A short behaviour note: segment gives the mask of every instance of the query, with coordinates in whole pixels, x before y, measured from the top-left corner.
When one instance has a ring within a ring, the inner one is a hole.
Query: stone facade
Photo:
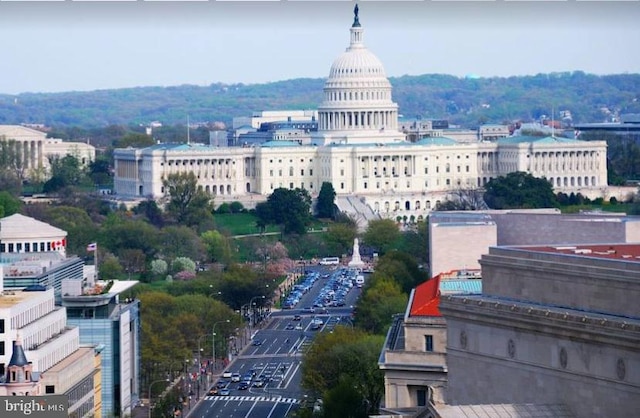
[[[318,193],[323,182],[331,182],[338,196],[357,196],[379,217],[393,218],[404,217],[424,218],[438,202],[447,199],[455,190],[481,188],[491,179],[516,171],[524,171],[550,180],[557,192],[578,192],[590,197],[603,196],[607,187],[606,141],[582,141],[551,137],[522,137],[500,138],[493,141],[457,140],[441,136],[430,136],[408,141],[398,121],[398,106],[392,99],[392,88],[377,57],[366,48],[363,41],[364,31],[361,25],[355,23],[350,29],[349,47],[333,62],[323,90],[323,99],[317,110],[318,130],[310,133],[310,145],[301,146],[297,141],[271,141],[251,147],[218,148],[188,144],[161,144],[144,149],[119,149],[114,151],[115,169],[114,187],[117,197],[159,199],[165,196],[162,183],[168,174],[179,172],[193,172],[197,175],[199,186],[219,202],[234,200],[246,201],[249,195],[263,201],[277,187],[307,189],[312,196]],[[238,122],[257,124],[254,119],[246,119]],[[443,135],[455,135],[454,131],[443,131]],[[274,112],[277,119],[287,112]],[[304,113],[312,119],[315,114]]]
[[[561,214],[557,209],[542,209],[538,210],[493,210],[469,212],[433,212],[429,218],[431,276],[455,269],[480,269],[479,259],[493,246],[518,245],[550,245],[607,243],[618,242],[623,243],[640,242],[640,218],[627,216],[623,214],[588,213],[582,214]]]
[[[637,349],[640,342],[640,320],[638,316],[637,301],[640,294],[640,248],[636,245],[621,245],[607,246],[519,247],[492,248],[481,260],[483,271],[483,294],[479,296],[449,296],[442,299],[440,308],[447,321],[447,362],[449,370],[449,383],[446,400],[450,405],[502,403],[565,404],[578,417],[606,416],[627,417],[635,416],[640,395],[640,354]]]

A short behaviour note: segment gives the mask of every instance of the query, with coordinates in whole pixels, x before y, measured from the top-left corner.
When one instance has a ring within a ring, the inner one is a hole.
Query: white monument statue
[[[351,261],[348,263],[348,267],[361,268],[365,266],[365,264],[362,260],[359,251],[359,244],[358,237],[354,239],[353,253]]]

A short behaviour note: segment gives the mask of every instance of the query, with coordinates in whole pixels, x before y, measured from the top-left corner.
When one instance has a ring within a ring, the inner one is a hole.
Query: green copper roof
[[[428,146],[433,145],[440,145],[438,146],[447,145],[454,145],[458,144],[458,142],[450,138],[444,137],[425,137],[416,142],[417,145],[424,145]]]
[[[547,143],[551,144],[564,143],[570,143],[581,142],[577,140],[569,138],[562,137],[548,136],[543,137],[533,136],[514,136],[512,137],[499,138],[497,141],[500,144],[508,144],[531,143],[538,143],[543,144]]]

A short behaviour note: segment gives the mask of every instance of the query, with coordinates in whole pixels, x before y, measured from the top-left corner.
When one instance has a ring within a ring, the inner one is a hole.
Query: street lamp
[[[160,379],[162,380],[157,380],[150,383],[149,388],[149,410],[148,417],[151,418],[152,398],[152,394],[151,389],[152,391],[152,386],[156,383],[163,382],[167,382],[170,380],[166,379]]]
[[[221,323],[229,323],[230,321],[231,320],[227,319],[226,320],[215,322],[212,328],[212,353],[213,365],[212,372],[214,372],[217,368],[217,364],[215,350],[215,326]]]
[[[260,296],[256,296],[252,297],[249,303],[249,307],[250,311],[249,321],[250,339],[254,338],[253,337],[253,321],[254,317],[253,312],[254,312],[253,307],[254,300],[262,298],[263,300],[266,296],[262,295]]]

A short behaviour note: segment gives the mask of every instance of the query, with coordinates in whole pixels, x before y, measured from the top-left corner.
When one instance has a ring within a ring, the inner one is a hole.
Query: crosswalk
[[[211,401],[235,401],[240,402],[244,401],[251,402],[272,402],[294,404],[299,404],[300,400],[293,398],[287,398],[279,396],[205,396],[204,399]]]

